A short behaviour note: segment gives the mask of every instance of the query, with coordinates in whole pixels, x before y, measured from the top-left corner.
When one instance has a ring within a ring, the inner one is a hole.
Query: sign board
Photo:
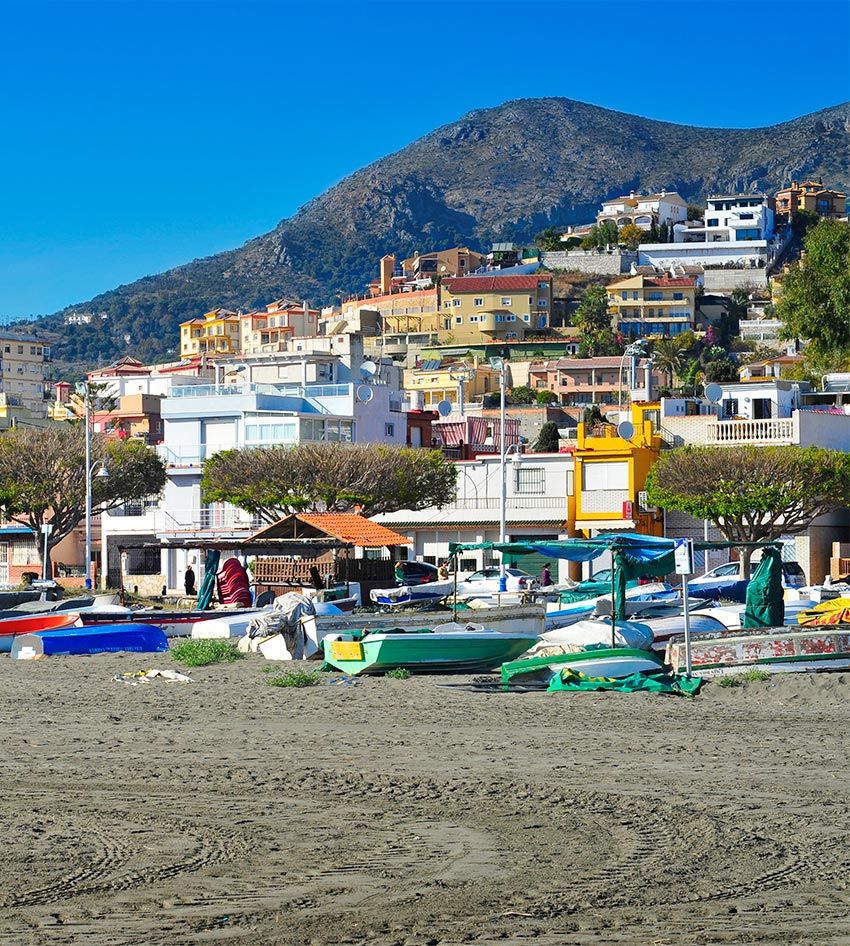
[[[674,549],[675,573],[682,575],[691,575],[694,571],[693,560],[694,562],[694,548],[692,539],[676,539]]]
[[[625,520],[632,520],[634,516],[634,505],[632,501],[624,501],[622,504],[622,518]]]

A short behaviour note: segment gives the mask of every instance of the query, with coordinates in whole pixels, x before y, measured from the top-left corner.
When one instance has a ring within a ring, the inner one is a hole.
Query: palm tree
[[[678,338],[666,337],[660,339],[655,342],[652,353],[652,361],[655,367],[666,375],[668,386],[672,386],[676,377],[685,365],[685,356],[681,342]]]

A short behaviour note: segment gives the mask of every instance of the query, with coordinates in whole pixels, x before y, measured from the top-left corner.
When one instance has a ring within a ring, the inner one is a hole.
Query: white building
[[[611,199],[603,202],[602,208],[597,215],[597,225],[609,220],[621,227],[627,224],[632,224],[646,230],[663,225],[671,226],[687,220],[687,203],[678,193],[664,191],[658,194],[638,195],[633,192],[626,196]]]
[[[700,224],[682,222],[674,226],[674,243],[737,243],[766,240],[770,240],[774,232],[774,213],[771,199],[763,195],[723,195],[708,197],[704,222]]]
[[[486,542],[499,540],[501,507],[501,476],[499,455],[486,455],[470,461],[458,462],[458,488],[456,500],[449,505],[417,511],[401,511],[375,516],[376,521],[409,537],[412,544],[412,557],[435,564],[448,557],[450,542]],[[508,541],[566,538],[568,497],[573,491],[574,460],[570,454],[520,454],[512,452],[508,458],[506,476],[506,517]],[[500,562],[500,555],[484,550],[468,552],[459,563],[460,571],[471,571]],[[540,556],[531,555],[518,558],[518,567],[535,574],[539,573],[545,560]],[[551,562],[553,575],[557,574],[556,562]],[[563,565],[565,577],[567,563],[558,563]]]
[[[216,383],[201,383],[194,377],[189,384],[174,384],[160,403],[165,435],[158,452],[166,464],[167,480],[162,496],[127,505],[102,516],[102,545],[109,583],[116,583],[120,565],[119,546],[179,542],[180,548],[130,550],[125,554],[124,583],[148,593],[179,591],[186,565],[191,563],[200,578],[198,552],[185,549],[186,541],[196,542],[199,549],[211,538],[246,538],[260,526],[250,515],[227,504],[204,504],[200,488],[204,460],[222,450],[244,447],[295,444],[306,441],[351,442],[377,442],[403,446],[407,439],[407,422],[400,385],[375,376],[365,385],[338,356],[307,352],[294,356],[278,356],[276,370],[301,380],[274,384],[242,379],[234,383],[221,376]],[[273,366],[260,359],[251,364],[232,363],[220,374],[232,377],[254,371],[273,370]],[[388,373],[390,381],[398,381],[398,374]]]

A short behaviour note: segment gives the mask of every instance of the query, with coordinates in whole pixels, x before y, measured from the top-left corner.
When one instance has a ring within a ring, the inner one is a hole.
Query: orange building
[[[789,222],[795,212],[804,211],[810,212],[822,217],[843,217],[846,213],[846,194],[825,187],[822,181],[807,180],[802,182],[792,181],[790,186],[776,193],[776,218],[782,217]]]

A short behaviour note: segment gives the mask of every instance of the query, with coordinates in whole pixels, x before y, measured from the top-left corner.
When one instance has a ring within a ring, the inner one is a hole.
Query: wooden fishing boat
[[[23,614],[19,617],[11,617],[0,619],[0,652],[10,652],[15,637],[40,631],[57,630],[80,625],[82,623],[78,614],[70,612],[38,614],[33,615]]]
[[[591,677],[621,678],[640,672],[656,672],[663,668],[663,660],[652,652],[633,648],[599,648],[570,653],[553,654],[524,658],[505,663],[501,669],[501,677],[504,684],[516,677],[528,679],[548,679],[567,667]]]
[[[322,640],[325,665],[352,674],[381,674],[394,669],[403,668],[413,673],[473,672],[490,670],[522,654],[538,640],[537,635],[525,632],[501,632],[451,623],[435,627],[406,631],[400,628],[367,630],[359,634],[329,635]]]
[[[804,628],[798,625],[779,628],[743,630],[699,637],[691,642],[691,670],[702,677],[740,673],[755,668],[771,672],[791,672],[827,669],[850,669],[850,634],[847,629],[817,626]],[[684,672],[686,664],[685,645],[682,638],[676,637],[668,643],[666,659],[676,673]]]

